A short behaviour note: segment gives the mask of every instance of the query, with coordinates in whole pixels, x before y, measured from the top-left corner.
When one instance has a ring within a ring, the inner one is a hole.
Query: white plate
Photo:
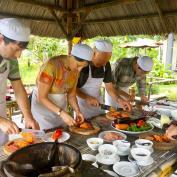
[[[120,157],[117,155],[116,154],[113,158],[109,159],[105,159],[102,155],[101,157],[101,154],[97,154],[96,157],[97,162],[98,162],[105,165],[111,165],[119,161],[120,161]]]
[[[155,149],[151,148],[149,149],[148,149],[151,153],[151,154],[155,151],[153,150]],[[136,148],[138,147],[134,144],[131,148]]]
[[[58,142],[61,143],[66,141],[70,138],[70,134],[66,132],[62,132],[62,136],[58,139]],[[54,141],[51,137],[53,133],[52,132],[47,134],[46,135],[43,139],[44,141],[49,142],[54,142]]]
[[[117,150],[117,154],[120,156],[125,156],[129,155],[130,151],[130,149],[126,150],[128,151],[121,151]]]
[[[122,162],[118,162],[113,165],[113,170],[119,175],[126,177],[133,177],[138,175],[139,173],[138,167],[133,163],[125,161],[120,161]]]
[[[154,161],[152,157],[149,157],[148,160],[144,161],[137,161],[137,164],[141,166],[146,166],[151,165]]]
[[[94,155],[90,154],[82,154],[82,159],[86,161],[96,162],[96,157]]]
[[[109,141],[104,139],[104,137],[105,133],[112,132],[117,134],[123,138],[122,140],[124,140],[128,137],[126,135],[120,132],[114,131],[110,131],[112,130],[108,131],[104,131],[100,133],[99,133],[98,137],[101,138],[106,142],[112,143],[112,142],[116,140]]]
[[[146,133],[152,131],[154,127],[152,124],[150,124],[152,128],[146,131],[133,132],[131,131],[121,130],[116,128],[112,125],[113,123],[112,121],[111,125],[114,129],[118,131],[123,133],[128,134],[136,135]]]
[[[114,172],[110,170],[102,170],[111,176],[116,177],[118,177],[118,175]]]

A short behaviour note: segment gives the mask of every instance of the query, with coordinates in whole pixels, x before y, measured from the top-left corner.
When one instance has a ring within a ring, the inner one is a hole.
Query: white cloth
[[[5,119],[6,117],[6,91],[7,83],[7,79],[9,72],[9,61],[3,59],[0,65],[3,66],[1,65],[7,64],[7,68],[5,72],[1,73],[0,74],[0,116],[4,117]],[[4,133],[0,130],[0,146],[1,146],[8,141],[8,135]]]
[[[106,40],[97,40],[95,43],[95,45],[96,49],[102,52],[112,52],[113,46],[111,42]]]
[[[38,101],[37,96],[38,92],[36,87],[33,91],[32,97],[31,108],[31,109],[33,116],[39,124],[41,130],[53,128],[59,126],[66,126],[66,125],[62,119],[62,118],[58,116],[58,115],[51,111],[40,103]],[[64,110],[66,110],[67,105],[66,94],[49,94],[48,97],[51,101]]]
[[[105,104],[108,105],[112,106],[113,107],[120,107],[118,103],[108,94],[106,90],[105,91]],[[127,87],[120,87],[119,89],[127,93],[129,92],[129,88]]]
[[[91,61],[93,57],[94,51],[93,53],[93,49],[89,46],[85,44],[77,44],[73,46],[71,53],[71,55],[75,56],[81,59],[88,60],[86,61]]]
[[[5,18],[0,20],[0,33],[9,38],[13,40],[25,42],[28,42],[29,41],[30,33],[30,28],[23,23],[22,22],[21,20],[14,18]]]
[[[100,93],[101,83],[102,85],[103,79],[104,78],[92,78],[91,73],[91,69],[89,66],[89,76],[86,83],[85,83],[83,87],[80,88],[81,91],[89,95],[98,99],[101,104],[103,101],[103,99]],[[79,97],[77,97],[79,106],[81,112],[84,116],[84,118],[88,119],[101,114],[104,114],[104,111],[99,107],[92,106],[86,103],[88,102],[84,101],[86,100]]]

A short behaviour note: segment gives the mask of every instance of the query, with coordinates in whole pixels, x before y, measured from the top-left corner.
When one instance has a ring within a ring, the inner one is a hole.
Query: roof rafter
[[[134,3],[142,0],[112,0],[112,1],[100,3],[101,2],[93,4],[92,4],[82,7],[76,9],[72,9],[72,12],[86,11],[87,9],[91,9],[91,10],[103,8],[116,5],[123,4],[127,4]]]
[[[58,6],[44,3],[41,3],[34,0],[14,0],[15,2],[24,3],[28,4],[33,5],[39,6],[45,8],[49,8],[60,11],[60,12],[67,13],[68,11],[63,9],[63,8]]]
[[[168,29],[165,17],[164,16],[160,7],[158,0],[154,0],[154,3],[159,15],[162,25],[166,31],[167,33],[168,31]]]

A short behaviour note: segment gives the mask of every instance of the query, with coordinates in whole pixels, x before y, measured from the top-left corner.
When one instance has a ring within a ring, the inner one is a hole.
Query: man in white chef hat
[[[39,129],[39,125],[38,124],[34,119],[30,111],[27,94],[21,80],[19,70],[17,58],[21,56],[22,51],[27,47],[30,35],[30,29],[22,23],[19,19],[11,18],[0,19],[0,145],[1,145],[8,141],[8,134],[12,134],[19,133],[19,129],[15,123],[7,119],[6,118],[6,97],[7,79],[9,79],[14,90],[15,96],[18,104],[20,108],[21,109],[25,119],[25,124],[27,128]]]
[[[121,107],[125,109],[128,108],[130,111],[130,104],[122,99],[117,93],[112,83],[112,79],[111,68],[109,60],[111,59],[112,53],[112,49],[113,47],[111,42],[106,40],[98,40],[95,42],[94,51],[94,55],[91,62],[89,66],[83,69],[82,68],[78,82],[77,89],[77,93],[78,103],[81,111],[86,119],[88,119],[94,116],[101,114],[105,113],[104,112],[100,107],[100,103],[103,103],[103,98],[101,97],[100,90],[102,84],[104,81],[105,87],[105,88],[109,94],[120,106]]]
[[[116,61],[112,67],[112,74],[114,83],[116,88],[124,97],[126,99],[130,101],[132,100],[133,102],[133,99],[129,93],[128,94],[129,87],[136,83],[140,97],[142,102],[145,103],[149,100],[148,99],[146,95],[146,75],[151,71],[153,66],[153,62],[151,58],[147,56],[139,56],[141,57],[128,58],[124,58]],[[111,104],[109,105],[115,106],[116,104],[112,98],[107,94],[105,96],[105,100],[106,104]]]

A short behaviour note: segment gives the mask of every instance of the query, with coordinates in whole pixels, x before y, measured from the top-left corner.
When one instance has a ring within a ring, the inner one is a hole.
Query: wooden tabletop
[[[169,151],[162,151],[154,150],[152,156],[155,162],[151,165],[144,167],[141,168],[142,170],[138,176],[139,177],[145,177],[149,176],[154,172],[158,173],[163,170],[163,165],[164,163],[168,164],[167,163],[171,164],[175,162],[177,158],[177,154],[175,152]],[[94,136],[77,135],[79,134],[70,133],[71,137],[70,138],[66,143],[71,145],[75,147],[80,150],[82,154],[88,153],[91,154],[95,155],[99,152],[93,151],[88,147],[86,143],[86,139]],[[100,168],[98,169],[94,167],[90,164],[85,163],[84,161],[83,166],[81,172],[80,177],[83,177],[83,173],[84,173],[84,177],[89,177],[92,173],[92,176],[103,177],[109,177],[111,176],[102,171],[102,169],[108,169],[112,170],[112,166],[110,166],[100,165]],[[107,117],[104,116],[99,116],[93,119],[93,121],[97,123],[101,128],[102,131],[107,130],[112,130],[111,123],[111,121],[105,118]],[[0,165],[3,160],[7,159],[8,156],[4,154],[3,149],[3,147],[0,147]],[[134,144],[134,140],[138,138],[133,136],[128,136],[128,140]],[[121,157],[121,160],[126,161],[128,161],[128,157]],[[0,172],[0,176],[5,177],[7,177],[2,174],[2,172]],[[96,136],[98,135],[93,135]]]

